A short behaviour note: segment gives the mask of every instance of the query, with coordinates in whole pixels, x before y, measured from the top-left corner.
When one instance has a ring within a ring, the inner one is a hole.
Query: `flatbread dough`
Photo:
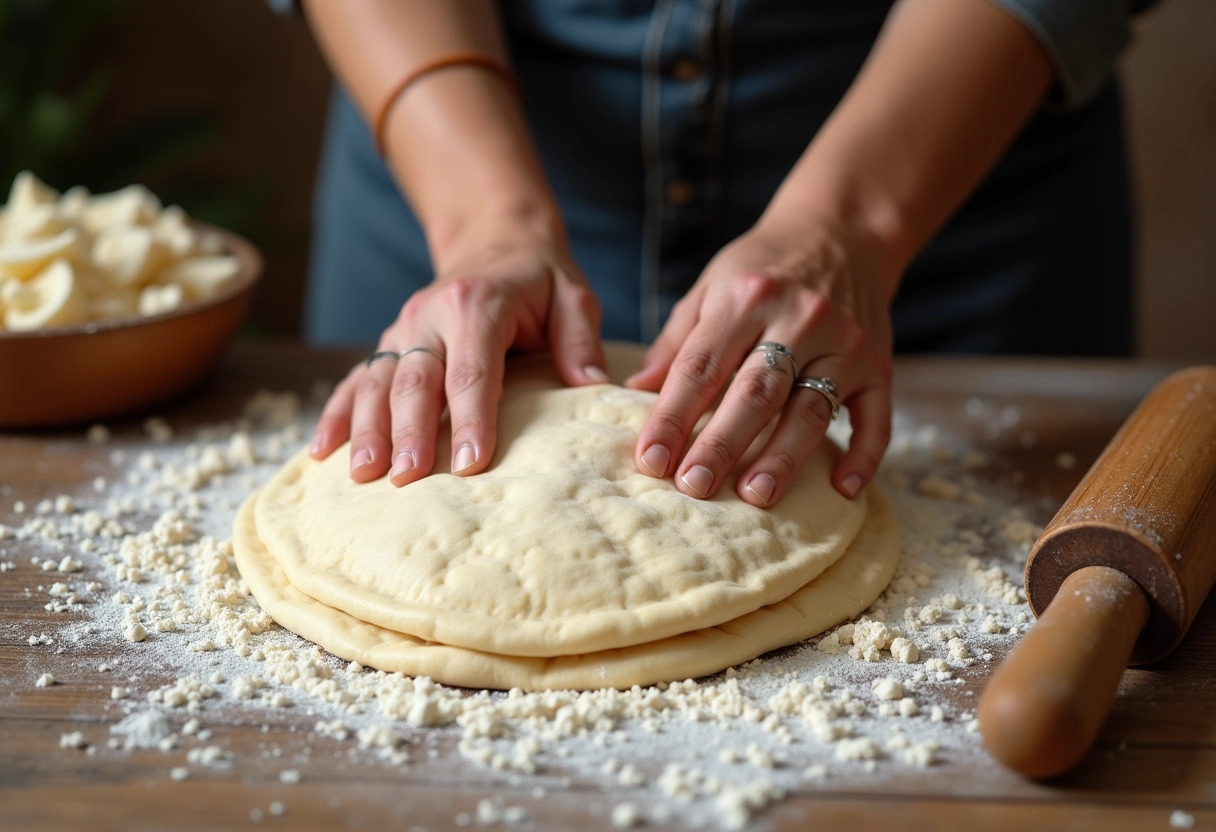
[[[293,585],[308,595],[370,623],[448,645],[507,655],[548,657],[630,646],[724,622],[784,598],[840,558],[865,519],[866,497],[848,501],[830,486],[829,475],[838,453],[828,442],[812,457],[782,501],[771,510],[760,510],[737,498],[733,476],[712,500],[696,500],[677,491],[671,479],[656,479],[639,473],[632,458],[638,434],[657,396],[608,384],[574,388],[561,386],[546,356],[515,363],[500,408],[498,453],[487,471],[471,478],[447,474],[448,447],[438,449],[439,471],[400,489],[386,479],[360,485],[349,479],[347,447],[318,464],[303,450],[266,485],[255,507],[257,530]]]
[[[619,686],[706,673],[819,632],[868,605],[888,581],[898,555],[898,535],[884,500],[873,490],[850,502],[830,487],[829,473],[840,451],[825,441],[778,506],[762,511],[737,499],[733,475],[712,501],[680,495],[671,482],[639,475],[633,463],[633,444],[655,396],[610,385],[565,389],[544,356],[512,362],[501,408],[498,452],[487,473],[456,478],[444,469],[399,490],[384,480],[356,486],[348,477],[345,448],[318,464],[302,452],[244,505],[235,530],[236,559],[256,597],[275,619],[343,657],[388,670],[429,674],[444,682],[482,686],[563,687]],[[633,345],[609,350],[609,372],[617,380],[637,366],[643,351]],[[758,440],[735,472],[741,471],[763,442]],[[451,457],[445,441],[436,457]]]
[[[259,603],[280,624],[343,659],[390,672],[430,677],[445,684],[474,688],[538,690],[620,688],[705,676],[752,659],[764,653],[816,635],[866,609],[888,585],[899,559],[899,534],[895,516],[884,495],[871,488],[867,521],[845,555],[810,583],[780,601],[723,624],[627,648],[551,658],[523,658],[476,651],[434,643],[379,627],[322,603],[293,587],[276,561],[259,539],[251,500],[243,505],[236,522],[236,558],[240,571]]]

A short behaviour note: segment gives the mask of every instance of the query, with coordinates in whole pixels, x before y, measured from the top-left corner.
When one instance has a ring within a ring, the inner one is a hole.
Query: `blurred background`
[[[268,266],[247,327],[251,334],[280,338],[297,336],[308,250],[311,195],[330,78],[303,19],[276,15],[261,0],[215,0],[171,3],[160,0],[0,0],[0,182],[5,189],[15,172],[28,167],[59,188],[82,183],[99,192],[139,181],[201,219],[237,230],[262,247]],[[1139,356],[1150,358],[1216,361],[1216,3],[1211,0],[1165,0],[1141,18],[1122,64],[1140,224],[1139,279]]]

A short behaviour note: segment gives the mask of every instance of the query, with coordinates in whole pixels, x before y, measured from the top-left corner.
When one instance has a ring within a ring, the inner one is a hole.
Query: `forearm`
[[[508,63],[493,0],[356,0],[307,0],[305,6],[311,25],[332,68],[370,124],[387,104],[384,135],[386,157],[394,176],[420,218],[437,266],[470,224],[487,215],[559,230],[556,205],[546,182],[515,92],[500,76],[476,66],[454,66],[426,74],[389,102],[395,85],[413,71],[440,56],[461,52],[475,52]]]
[[[984,0],[902,0],[894,9],[858,78],[782,185],[766,213],[765,220],[787,225],[810,217],[840,225],[875,242],[893,275],[898,275],[993,166],[1044,97],[1052,79],[1049,59],[1030,31],[1008,13]],[[884,286],[887,297],[893,296],[897,285]]]

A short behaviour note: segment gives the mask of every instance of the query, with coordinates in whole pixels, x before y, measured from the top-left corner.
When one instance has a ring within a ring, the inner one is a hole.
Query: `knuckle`
[[[378,448],[383,441],[382,435],[376,431],[368,429],[352,436],[350,444],[352,449],[360,447],[365,447]]]
[[[477,303],[484,297],[486,284],[482,281],[467,277],[458,277],[448,281],[438,290],[441,298],[451,307],[457,309],[462,309]]]
[[[799,317],[805,321],[807,325],[812,326],[820,324],[830,315],[832,307],[831,301],[819,292],[809,288],[805,288],[799,292],[794,300],[795,309]]]
[[[399,426],[393,433],[393,443],[397,451],[406,450],[417,450],[433,443],[433,437],[431,432],[416,424]]]
[[[419,291],[412,294],[403,305],[398,317],[399,322],[407,325],[416,321],[423,315],[427,302],[428,294],[424,291]]]
[[[806,433],[818,436],[826,432],[831,416],[831,409],[829,404],[822,395],[814,391],[803,391],[796,399],[796,403],[791,412],[794,418],[798,419],[802,430]]]
[[[770,416],[780,408],[788,391],[788,375],[775,373],[767,370],[754,370],[738,374],[732,386],[732,396],[746,407],[765,417]]]
[[[725,371],[720,358],[707,348],[697,347],[688,350],[680,355],[676,362],[675,371],[692,385],[714,389],[719,388],[725,379]]]
[[[783,450],[776,450],[767,456],[780,468],[782,474],[782,479],[794,477],[798,470],[798,466],[794,457],[790,452]]]
[[[773,298],[781,293],[782,287],[781,281],[769,275],[755,272],[746,272],[735,278],[734,283],[736,299],[740,306],[744,308],[751,308]]]
[[[685,435],[687,428],[686,421],[678,414],[670,410],[663,409],[653,411],[650,419],[650,423],[654,430],[656,438],[668,441],[680,439]]]
[[[846,327],[844,342],[845,354],[851,356],[858,356],[864,354],[870,347],[870,339],[866,331],[858,323],[852,322]]]
[[[447,384],[451,395],[459,395],[476,388],[486,382],[489,377],[489,372],[484,366],[470,361],[463,361],[450,367],[447,372]]]
[[[704,457],[708,456],[713,462],[711,467],[719,469],[730,466],[736,459],[736,446],[727,436],[716,433],[703,433],[697,441],[698,455]]]
[[[470,441],[476,444],[480,444],[480,440],[491,435],[493,428],[492,423],[477,415],[469,414],[452,420],[452,445],[454,449],[464,443]]]
[[[427,386],[427,378],[424,372],[414,369],[398,370],[393,378],[391,390],[392,399],[400,399],[425,390]]]
[[[386,391],[386,385],[380,378],[373,374],[365,373],[359,379],[356,383],[355,396],[357,400],[366,400],[376,398],[382,396]]]
[[[594,292],[587,286],[580,283],[570,285],[569,291],[572,302],[581,310],[589,315],[599,315],[601,308],[600,303]]]
[[[578,312],[590,325],[588,335],[590,335],[590,331],[598,332],[602,319],[602,309],[598,300],[593,295],[589,295],[585,298],[581,298],[576,301]]]

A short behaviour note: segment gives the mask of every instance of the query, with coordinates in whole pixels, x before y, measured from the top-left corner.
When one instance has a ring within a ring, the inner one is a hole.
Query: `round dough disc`
[[[638,473],[633,457],[637,436],[657,396],[608,384],[568,389],[560,382],[547,355],[510,361],[500,412],[498,448],[489,470],[472,477],[453,476],[446,467],[451,454],[447,438],[438,446],[436,472],[400,489],[386,479],[356,485],[348,476],[348,448],[340,448],[322,463],[302,451],[265,486],[254,503],[256,533],[294,587],[318,602],[378,627],[450,646],[506,656],[548,658],[630,647],[721,624],[782,600],[835,563],[858,534],[867,513],[867,496],[847,501],[830,486],[830,474],[840,450],[823,441],[779,504],[764,511],[737,498],[734,479],[763,443],[759,439],[714,498],[702,501],[677,492],[671,478],[657,479]],[[619,380],[641,362],[639,346],[612,346],[609,371]],[[451,434],[445,419],[439,435]]]
[[[725,623],[626,648],[552,658],[511,657],[438,644],[379,627],[322,603],[295,588],[259,538],[252,499],[243,505],[236,522],[236,559],[242,575],[260,604],[277,622],[340,657],[388,672],[430,677],[444,684],[477,688],[537,690],[619,688],[700,677],[749,660],[769,651],[816,635],[866,609],[886,587],[896,568],[900,550],[899,532],[893,512],[884,496],[871,486],[867,521],[842,557],[811,582],[784,599]]]

